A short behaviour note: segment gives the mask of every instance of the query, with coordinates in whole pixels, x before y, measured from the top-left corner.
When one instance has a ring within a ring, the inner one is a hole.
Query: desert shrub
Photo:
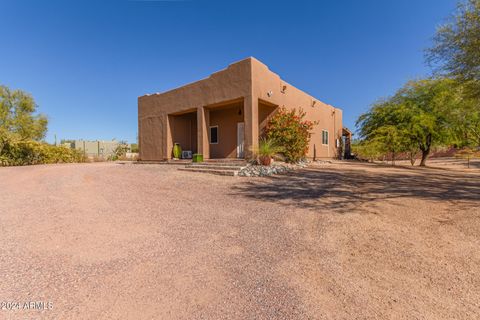
[[[131,152],[133,153],[137,153],[139,152],[139,148],[137,143],[132,143],[131,146]]]
[[[265,137],[275,142],[276,145],[282,147],[282,153],[287,162],[294,163],[299,161],[304,158],[308,151],[308,146],[313,128],[316,123],[304,119],[306,114],[302,109],[296,110],[297,109],[288,110],[285,108],[280,108],[274,116],[270,118],[265,129]]]
[[[12,139],[2,141],[2,146],[0,150],[0,166],[15,166],[41,164],[61,163],[84,162],[85,158],[83,154],[76,150],[61,146],[56,146],[41,142],[26,140],[28,141],[16,141]]]
[[[121,141],[114,150],[112,155],[108,157],[108,160],[113,161],[120,160],[120,159],[125,157],[127,152],[130,150],[129,146],[126,142],[122,141]]]
[[[258,148],[254,149],[254,153],[257,157],[258,162],[263,165],[269,165],[272,158],[284,158],[280,155],[284,150],[284,148],[278,144],[274,139],[262,137],[264,138],[260,139]]]
[[[257,155],[261,157],[272,157],[270,158],[276,157],[276,156],[284,151],[284,148],[281,146],[274,140],[270,138],[263,138],[259,141],[259,145],[258,150],[256,150]]]

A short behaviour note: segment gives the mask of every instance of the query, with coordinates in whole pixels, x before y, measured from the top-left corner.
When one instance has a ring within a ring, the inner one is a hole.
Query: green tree
[[[125,141],[120,141],[117,146],[114,150],[112,155],[109,158],[109,160],[115,161],[120,159],[123,157],[125,157],[126,153],[130,151],[130,145]]]
[[[400,103],[404,103],[410,111],[407,120],[407,129],[411,134],[412,139],[417,142],[422,154],[420,166],[424,166],[432,146],[439,145],[451,145],[459,141],[464,145],[465,137],[460,136],[459,132],[470,132],[474,127],[473,123],[467,126],[464,120],[469,117],[465,115],[465,111],[469,109],[472,100],[463,98],[463,87],[458,85],[456,81],[452,79],[445,78],[443,79],[435,79],[421,80],[409,83],[401,90],[398,96]],[[464,117],[458,117],[454,115],[463,113]]]
[[[37,141],[43,139],[46,133],[48,122],[46,116],[40,114],[36,114],[37,106],[32,96],[20,90],[11,90],[5,86],[0,86],[0,138],[4,139],[7,137],[24,141],[27,140],[35,140]]]
[[[377,148],[383,153],[389,153],[392,158],[392,163],[394,166],[397,154],[406,150],[407,143],[408,137],[406,133],[398,126],[394,125],[386,125],[377,129],[374,135],[374,141],[377,142]]]
[[[370,162],[380,158],[384,153],[381,146],[378,141],[372,140],[364,140],[360,141],[356,140],[351,142],[351,146],[352,152],[358,159],[367,160]]]
[[[462,102],[455,88],[455,81],[448,79],[427,79],[409,82],[392,97],[374,105],[371,110],[359,117],[356,124],[360,129],[360,135],[362,139],[383,143],[386,148],[409,152],[412,156],[418,147],[422,155],[420,165],[425,167],[427,158],[433,146],[450,143],[453,139],[456,125],[450,116],[450,110],[463,107]],[[394,141],[395,145],[389,146]],[[395,131],[391,128],[395,126]]]
[[[461,91],[461,87],[456,87],[460,89],[460,91],[456,93],[459,94],[457,106],[446,111],[451,125],[453,142],[457,147],[476,147],[480,146],[480,106],[478,100],[467,97],[462,98],[463,94]]]
[[[413,142],[408,126],[409,120],[408,120],[410,112],[407,107],[399,103],[393,98],[382,100],[374,104],[370,111],[360,116],[357,122],[357,127],[360,127],[360,135],[366,142],[360,144],[360,150],[364,155],[369,153],[365,148],[372,147],[376,149],[371,152],[372,155],[378,154],[383,155],[390,154],[392,158],[392,164],[396,164],[395,163],[397,153],[408,152],[412,155],[416,155],[419,146]]]
[[[480,99],[480,0],[468,0],[459,3],[456,13],[452,15],[447,23],[438,28],[434,39],[434,44],[431,48],[427,50],[427,62],[434,67],[436,72],[440,74],[446,74],[455,78],[468,87],[470,95]]]

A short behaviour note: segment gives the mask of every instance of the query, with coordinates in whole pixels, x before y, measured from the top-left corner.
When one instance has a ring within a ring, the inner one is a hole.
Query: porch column
[[[252,96],[244,97],[244,111],[245,115],[244,119],[245,123],[245,152],[246,158],[253,158],[253,150],[258,148],[259,135],[258,112],[258,99]]]
[[[204,107],[197,107],[197,145],[198,153],[203,155],[204,159],[209,159],[209,139],[208,135],[209,125],[209,110]]]
[[[172,131],[173,129],[172,116],[168,115],[161,116],[163,121],[162,121],[165,125],[163,126],[164,130],[163,134],[165,142],[163,150],[163,158],[167,160],[171,159],[172,157],[173,143]]]

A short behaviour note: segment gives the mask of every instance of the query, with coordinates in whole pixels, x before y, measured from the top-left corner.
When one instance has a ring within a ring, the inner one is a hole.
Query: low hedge
[[[61,146],[56,146],[45,143],[34,141],[3,141],[2,145],[0,145],[0,166],[16,166],[42,164],[63,163],[85,162],[86,158],[82,153],[76,150]]]

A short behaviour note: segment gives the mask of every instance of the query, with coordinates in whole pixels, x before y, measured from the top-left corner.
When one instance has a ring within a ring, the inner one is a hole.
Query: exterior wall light
[[[287,88],[287,87],[288,86],[284,85],[283,84],[281,92],[284,93],[286,92]]]
[[[268,98],[269,97],[273,96],[273,91],[268,91],[267,94]]]
[[[317,101],[315,100],[313,100],[312,103],[312,107],[314,107]]]

